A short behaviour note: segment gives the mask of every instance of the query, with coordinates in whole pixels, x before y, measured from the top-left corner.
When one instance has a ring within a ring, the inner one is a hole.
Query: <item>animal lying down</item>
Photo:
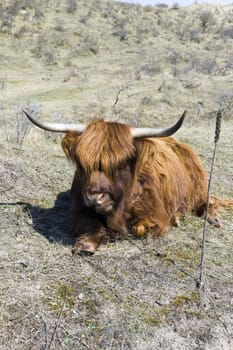
[[[37,121],[24,111],[32,123],[43,129],[55,132],[62,132],[66,133],[62,141],[62,147],[67,157],[75,163],[76,169],[71,189],[70,225],[72,231],[76,238],[72,253],[93,254],[99,245],[115,237],[124,237],[130,233],[137,237],[142,237],[150,233],[154,237],[164,235],[170,226],[178,226],[180,219],[187,214],[192,214],[201,218],[205,215],[207,196],[207,184],[206,173],[198,156],[190,146],[180,142],[171,136],[180,128],[184,120],[185,112],[175,125],[164,129],[142,128],[134,128],[127,125],[115,122],[106,122],[102,120],[94,120],[86,126],[81,124],[64,124],[41,122]],[[221,227],[221,222],[217,214],[217,205],[220,201],[213,198],[210,202],[208,214],[208,222],[217,227]]]

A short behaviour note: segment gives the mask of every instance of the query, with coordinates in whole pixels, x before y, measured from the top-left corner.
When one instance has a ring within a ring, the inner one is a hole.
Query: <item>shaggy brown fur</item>
[[[101,242],[105,242],[116,231],[124,236],[128,233],[141,237],[149,232],[153,235],[163,235],[171,225],[177,225],[180,218],[187,213],[202,217],[205,211],[207,192],[206,174],[200,160],[191,147],[170,137],[153,139],[132,139],[129,126],[123,124],[106,122],[99,120],[91,123],[81,135],[73,132],[67,133],[62,142],[62,146],[67,157],[73,161],[77,167],[71,191],[71,228],[77,237],[74,252],[86,252],[93,253]],[[214,201],[209,208],[210,222],[217,224],[219,219],[215,219],[216,211],[216,206]]]

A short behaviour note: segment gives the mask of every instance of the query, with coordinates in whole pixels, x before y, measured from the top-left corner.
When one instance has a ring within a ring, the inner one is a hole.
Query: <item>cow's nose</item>
[[[103,193],[99,193],[98,195],[97,193],[96,202],[98,205],[101,205],[105,196],[105,194]]]
[[[90,191],[86,191],[86,196],[88,201],[93,205],[101,205],[105,196],[105,194],[103,193],[94,192]]]

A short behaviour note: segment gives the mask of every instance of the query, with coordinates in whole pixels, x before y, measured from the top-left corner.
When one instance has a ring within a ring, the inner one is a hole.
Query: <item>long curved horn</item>
[[[146,128],[133,128],[131,129],[131,133],[133,138],[138,138],[157,137],[167,137],[172,135],[173,134],[181,127],[186,114],[186,111],[184,111],[182,115],[178,121],[173,125],[167,128],[162,129]]]
[[[48,131],[65,133],[69,131],[75,131],[81,133],[85,130],[86,126],[82,124],[72,124],[60,123],[56,123],[42,122],[35,119],[31,116],[24,110],[23,111],[24,113],[31,122],[35,125],[40,128]]]

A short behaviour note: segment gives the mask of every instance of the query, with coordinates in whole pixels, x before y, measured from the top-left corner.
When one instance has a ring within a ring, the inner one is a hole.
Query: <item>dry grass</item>
[[[188,113],[184,127],[177,134],[178,138],[189,143],[198,151],[208,171],[212,154],[216,111],[220,106],[223,111],[223,121],[213,180],[213,192],[220,197],[233,198],[232,117],[232,42],[230,26],[232,19],[232,6],[194,5],[190,8],[169,9],[158,7],[144,7],[107,1],[77,1],[77,11],[73,1],[38,1],[22,2],[4,1],[0,17],[0,137],[0,186],[1,234],[0,257],[0,349],[6,350],[89,349],[144,349],[182,349],[229,350],[233,347],[232,318],[233,307],[232,280],[232,255],[233,241],[232,210],[222,210],[224,228],[219,230],[208,227],[206,251],[206,289],[201,299],[195,286],[199,273],[201,238],[203,223],[195,218],[188,218],[177,228],[161,239],[134,240],[130,237],[124,241],[115,242],[103,247],[92,257],[72,257],[70,250],[73,240],[67,232],[68,193],[74,170],[62,154],[59,137],[54,139],[34,128],[28,129],[20,114],[21,107],[26,106],[40,117],[48,120],[87,121],[95,115],[142,126],[167,125],[186,109]]]

